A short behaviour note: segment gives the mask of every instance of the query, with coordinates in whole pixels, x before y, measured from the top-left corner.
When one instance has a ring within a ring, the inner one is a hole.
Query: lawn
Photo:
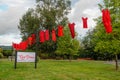
[[[106,62],[102,61],[87,61],[83,60],[75,61],[70,62],[66,60],[40,60],[38,63],[37,69],[34,68],[34,63],[19,63],[17,64],[17,68],[15,71],[14,66],[14,62],[13,62],[6,60],[0,60],[0,80],[120,80],[120,70],[116,71],[115,68],[116,67],[112,64],[107,64]]]

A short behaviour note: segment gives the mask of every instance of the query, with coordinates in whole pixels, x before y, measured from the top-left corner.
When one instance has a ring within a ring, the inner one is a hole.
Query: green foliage
[[[96,44],[95,49],[94,51],[102,53],[108,53],[115,54],[119,54],[120,50],[120,48],[118,48],[120,45],[120,37],[119,33],[120,35],[120,29],[119,31],[120,27],[119,28],[120,22],[118,17],[120,16],[119,12],[120,14],[120,8],[119,6],[120,2],[116,0],[104,0],[104,4],[102,5],[100,5],[104,8],[108,8],[110,11],[111,17],[112,21],[111,19],[112,24],[113,32],[109,34],[105,33],[104,27],[102,23],[98,21],[100,20],[99,19],[100,19],[102,18],[98,18],[97,22],[96,31],[93,35],[94,35],[94,39],[92,39]]]
[[[94,30],[92,31],[89,30],[87,33],[87,35],[80,41],[82,41],[81,45],[81,49],[79,51],[79,57],[84,58],[91,58],[97,60],[99,56],[98,53],[94,52],[94,48],[96,44],[95,45],[95,41],[92,42]]]
[[[7,56],[12,56],[12,52],[13,54],[12,50],[4,50],[3,53],[4,56],[9,57]]]
[[[31,35],[31,34],[36,32],[36,29],[40,28],[39,27],[39,22],[40,24],[38,16],[36,14],[34,9],[30,9],[22,16],[22,20],[21,18],[18,26],[19,31],[20,30],[22,37],[23,41],[24,40],[27,38],[29,38],[27,37]]]
[[[20,29],[22,37],[23,36],[28,37],[31,33],[35,33],[37,30],[42,29],[49,29],[50,31],[54,28],[58,28],[56,27],[60,24],[64,26],[68,20],[67,17],[68,12],[69,14],[70,6],[70,0],[56,0],[58,1],[54,0],[36,0],[36,3],[37,5],[35,9],[30,9],[26,12],[27,13],[23,15],[22,20],[21,18],[19,24],[18,28]]]
[[[49,55],[46,53],[40,53],[40,55],[39,55],[41,59],[49,59]]]
[[[3,58],[3,55],[0,51],[0,58]]]
[[[4,52],[3,51],[2,47],[1,49],[0,47],[0,53]]]
[[[85,53],[89,53],[92,54],[95,59],[110,59],[111,57],[111,60],[114,56],[115,55],[120,53],[120,47],[119,49],[120,43],[120,26],[119,28],[120,22],[120,6],[119,8],[120,2],[117,0],[104,0],[103,3],[104,4],[99,4],[100,10],[108,8],[106,9],[109,9],[111,17],[112,29],[113,29],[112,33],[109,33],[109,34],[105,32],[105,30],[104,26],[102,22],[102,18],[101,16],[94,20],[98,23],[97,24],[95,28],[92,32],[91,30],[90,33],[88,31],[88,35],[84,38],[83,43],[83,47],[85,51]]]
[[[74,39],[73,40],[69,34],[70,34],[70,33],[67,25],[64,29],[64,36],[59,38],[58,40],[56,54],[59,55],[63,55],[61,56],[67,55],[72,57],[76,55],[79,55],[77,54],[80,47],[80,44],[78,40]]]
[[[118,49],[120,45],[120,41],[116,40],[112,40],[111,42],[107,41],[103,42],[103,41],[98,42],[96,48],[95,46],[95,51],[100,51],[102,53],[106,53],[104,52],[108,53],[115,54],[120,52],[120,49]]]
[[[45,29],[49,29],[50,31],[54,28],[55,28],[60,24],[64,26],[65,25],[67,21],[67,17],[66,17],[69,12],[70,8],[70,0],[37,0],[37,4],[36,11],[40,17],[39,16],[40,21],[40,25],[42,25]]]
[[[36,0],[36,5],[35,9],[29,9],[23,16],[20,20],[18,27],[21,33],[22,37],[23,40],[27,39],[32,33],[36,33],[36,35],[38,31],[41,30],[49,29],[50,33],[51,34],[51,30],[54,28],[55,29],[57,29],[57,26],[60,25],[65,26],[66,22],[68,22],[67,14],[68,14],[70,10],[71,4],[70,0]],[[52,41],[51,40],[42,44],[39,42],[38,41],[40,40],[38,39],[35,41],[40,44],[36,47],[42,52],[49,53],[53,53],[56,49],[56,44],[58,43],[55,43]],[[28,48],[31,49],[35,50],[36,46],[34,45]],[[50,34],[50,36],[51,39],[51,35]]]

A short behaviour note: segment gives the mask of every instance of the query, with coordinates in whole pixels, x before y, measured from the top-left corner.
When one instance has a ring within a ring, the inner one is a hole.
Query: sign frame
[[[14,63],[14,67],[16,69],[17,68],[17,64],[18,62],[34,62],[35,63],[35,70],[37,68],[37,55],[36,52],[19,52],[15,50],[15,63]],[[24,54],[27,54],[28,55],[22,56],[22,54],[24,53]],[[20,61],[20,58],[17,57],[21,57],[21,59],[23,59],[23,61],[22,60]],[[29,56],[29,54],[33,54]],[[22,53],[21,55],[18,54]],[[33,59],[32,58],[33,58]],[[29,60],[28,60],[29,59]],[[31,59],[31,60],[30,59]],[[30,61],[29,61],[30,60]]]

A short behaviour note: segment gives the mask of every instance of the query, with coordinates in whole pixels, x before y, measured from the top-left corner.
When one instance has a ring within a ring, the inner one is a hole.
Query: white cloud
[[[18,35],[14,34],[16,35],[12,34],[6,34],[8,35],[4,35],[0,36],[0,45],[9,45],[7,46],[12,45],[13,40],[15,43],[19,43],[21,41],[20,36],[21,35]]]
[[[18,26],[19,22],[19,20],[22,16],[28,9],[29,8],[31,8],[35,6],[35,0],[0,0],[0,4],[7,5],[7,9],[5,10],[0,10],[0,45],[3,44],[7,45],[11,45],[12,40],[13,42],[16,41],[14,42],[18,41],[19,42],[21,40],[20,35],[20,33],[17,26]],[[16,36],[18,37],[15,37]]]
[[[75,22],[76,26],[75,27],[76,32],[80,35],[79,36],[81,35],[82,37],[85,36],[86,32],[90,29],[93,29],[94,28],[96,23],[95,23],[93,19],[96,18],[101,15],[101,14],[100,10],[99,12],[98,3],[102,2],[99,0],[100,1],[96,0],[79,0],[73,7],[70,14],[68,15],[70,22]],[[87,29],[83,29],[83,26],[81,17],[88,17],[88,28]]]

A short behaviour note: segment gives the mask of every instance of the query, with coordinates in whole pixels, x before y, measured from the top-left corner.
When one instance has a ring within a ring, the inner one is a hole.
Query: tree
[[[68,30],[68,26],[67,25],[64,29],[64,36],[59,38],[58,40],[56,53],[57,55],[64,56],[66,55],[69,56],[69,59],[71,62],[71,58],[76,55],[79,55],[77,54],[80,47],[80,44],[78,40],[74,39],[71,38],[69,28]]]
[[[71,4],[70,0],[36,0],[37,4],[36,11],[38,14],[40,22],[40,25],[46,29],[49,29],[51,31],[54,27],[55,29],[58,25],[62,24],[61,25],[65,26],[66,22],[68,22],[67,14],[68,14],[70,10],[70,6]]]
[[[95,31],[93,35],[94,35],[94,38],[91,40],[96,43],[96,45],[94,51],[104,53],[110,53],[114,55],[115,55],[116,69],[117,71],[118,69],[118,58],[117,56],[120,52],[120,48],[118,48],[120,45],[120,34],[119,36],[120,32],[120,26],[119,28],[120,22],[120,18],[119,20],[120,14],[120,9],[119,5],[120,7],[120,2],[117,0],[104,0],[104,2],[103,0],[104,4],[99,4],[100,8],[101,11],[104,7],[105,8],[109,9],[111,16],[112,22],[112,26],[113,30],[112,33],[106,34],[108,33],[105,33],[104,27],[101,20],[102,20],[100,16],[97,20],[97,25],[95,29]]]
[[[95,44],[94,43],[93,44],[91,40],[93,36],[94,30],[90,30],[86,33],[88,34],[82,39],[82,45],[81,46],[83,47],[83,51],[84,52],[80,51],[80,57],[82,57],[87,58],[85,57],[90,58],[91,58],[96,60],[97,58],[95,54],[97,53],[94,52],[94,48]],[[81,52],[82,52],[82,53],[81,54]]]
[[[3,56],[3,51],[1,47],[0,49],[0,58],[4,57]]]
[[[70,7],[71,3],[70,0],[36,0],[36,8],[34,9],[30,9],[26,12],[27,13],[23,15],[22,19],[20,19],[19,25],[18,27],[21,33],[23,41],[25,39],[33,33],[35,33],[39,31],[40,30],[50,29],[49,30],[51,34],[52,29],[53,29],[57,30],[57,26],[60,25],[66,26],[65,25],[68,21],[67,15],[70,11]],[[46,52],[46,51],[50,53],[56,50],[56,44],[58,43],[55,43],[52,41],[51,40],[42,44],[38,42],[39,40],[37,40],[37,43],[39,43],[39,45],[37,47],[43,51],[41,52]]]
[[[94,28],[96,29],[90,30],[88,31],[86,36],[82,39],[81,47],[82,45],[82,47],[79,51],[80,55],[79,56],[83,58],[91,58],[95,60],[112,60],[113,58],[113,54],[109,53],[105,52],[107,53],[99,52],[101,51],[95,51],[95,47],[97,43],[97,41],[98,43],[100,38],[102,38],[97,36],[99,35],[94,34],[99,31],[97,29],[98,27]],[[101,31],[105,31],[102,29],[104,28],[103,26]],[[102,24],[100,22],[99,26]],[[101,35],[104,36],[104,35],[105,34]]]
[[[30,9],[24,14],[20,20],[18,27],[19,31],[20,29],[21,35],[23,40],[27,39],[28,37],[29,36],[34,33],[37,31],[35,30],[39,28],[39,22],[40,24],[39,19],[38,17],[36,12],[35,14],[35,10],[31,8],[32,9]]]

